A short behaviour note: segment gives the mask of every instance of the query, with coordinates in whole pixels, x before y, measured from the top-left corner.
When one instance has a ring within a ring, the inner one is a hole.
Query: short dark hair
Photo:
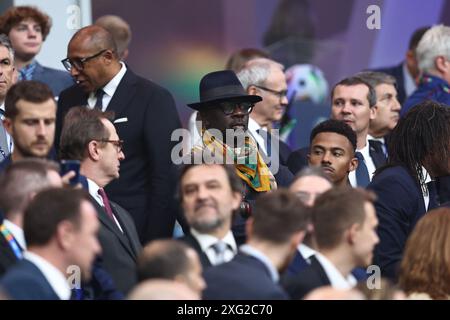
[[[222,167],[227,175],[228,181],[233,192],[237,192],[241,194],[244,190],[244,186],[242,180],[237,176],[236,169],[234,165],[220,164],[187,164],[182,166],[179,177],[179,188],[181,188],[181,182],[183,178],[189,170],[195,167],[202,166],[216,165]],[[182,200],[182,194],[180,189],[177,193],[180,200]]]
[[[0,16],[0,33],[4,33],[8,35],[13,27],[21,22],[26,19],[33,19],[40,25],[43,39],[44,41],[49,33],[52,25],[51,18],[46,14],[39,10],[35,7],[29,6],[13,6]]]
[[[339,120],[330,119],[324,121],[320,123],[311,131],[310,138],[310,146],[313,140],[319,133],[328,132],[332,132],[346,137],[353,147],[353,151],[355,151],[357,146],[357,139],[356,134],[350,126],[344,122]]]
[[[310,220],[310,210],[294,194],[287,190],[283,189],[279,189],[265,194],[259,197],[255,204],[253,215],[253,236],[261,240],[270,242],[276,244],[285,244],[294,233],[301,231],[306,231],[307,225]]]
[[[50,188],[38,193],[30,203],[25,211],[23,224],[25,237],[26,242],[28,246],[46,246],[56,233],[59,224],[64,221],[70,221],[77,228],[81,228],[81,204],[83,200],[90,201],[89,194],[84,190],[78,189]]]
[[[294,184],[296,181],[301,179],[305,177],[318,177],[323,179],[327,181],[332,185],[332,182],[321,167],[311,167],[309,166],[304,168],[295,175],[290,185]]]
[[[85,158],[88,144],[93,140],[104,140],[108,139],[110,134],[104,125],[101,120],[103,118],[112,121],[114,117],[114,113],[110,112],[103,112],[97,109],[89,109],[83,106],[71,108],[65,116],[60,141],[60,158],[63,159],[76,160],[83,161]]]
[[[46,175],[51,170],[59,172],[59,166],[56,162],[49,160],[37,158],[24,158],[10,164],[2,173],[0,177],[0,206],[7,218],[9,218],[10,213],[23,212],[30,198],[30,194],[40,191],[51,186]]]
[[[422,38],[425,33],[432,27],[428,26],[425,26],[415,30],[410,39],[408,49],[410,50],[414,50],[417,48],[418,44]]]
[[[331,91],[331,98],[333,101],[334,93],[334,92],[337,86],[341,85],[342,86],[353,86],[357,85],[362,84],[367,86],[369,90],[368,92],[367,99],[369,103],[369,106],[372,107],[376,105],[376,93],[374,87],[373,87],[366,81],[360,77],[356,76],[350,76],[352,77],[345,78],[340,81],[336,84],[335,85]]]
[[[154,240],[144,247],[138,260],[137,267],[138,281],[140,282],[149,279],[157,278],[170,279],[174,279],[177,275],[184,274],[190,267],[190,261],[187,252],[190,248],[185,244],[177,240],[169,239],[171,240]]]
[[[364,206],[366,202],[374,202],[376,197],[374,193],[358,188],[342,187],[333,188],[320,195],[316,200],[315,204],[312,211],[312,219],[314,227],[314,234],[319,248],[324,249],[332,249],[339,245],[342,240],[343,233],[352,225],[356,223],[363,224],[366,216]]]
[[[5,117],[13,119],[18,115],[19,111],[17,107],[17,102],[22,99],[23,100],[34,103],[42,103],[47,101],[50,99],[54,100],[54,96],[51,90],[47,85],[43,83],[38,81],[29,80],[25,80],[17,83],[12,86],[8,91],[5,98]]]

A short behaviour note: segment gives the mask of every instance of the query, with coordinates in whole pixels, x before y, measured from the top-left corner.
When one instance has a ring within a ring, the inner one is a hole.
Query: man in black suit
[[[68,300],[71,295],[70,287],[83,280],[89,280],[93,261],[96,255],[102,251],[97,239],[99,224],[95,210],[90,201],[89,196],[85,191],[59,188],[53,188],[41,192],[31,201],[24,214],[24,231],[28,249],[24,254],[24,259],[11,268],[0,281],[0,285],[9,298],[17,300]]]
[[[109,200],[104,188],[109,182],[119,177],[120,162],[125,158],[122,148],[123,142],[119,137],[112,122],[113,115],[109,113],[104,113],[96,109],[90,110],[84,107],[76,107],[70,109],[65,118],[65,123],[61,136],[61,156],[65,159],[80,160],[80,174],[87,178],[85,186],[88,190],[100,221],[99,240],[102,247],[102,254],[98,262],[111,276],[118,289],[125,294],[136,284],[136,263],[141,247],[133,220],[127,211],[115,203]]]
[[[202,141],[194,147],[190,155],[179,162],[188,163],[222,163],[233,164],[245,187],[244,196],[245,204],[248,204],[247,216],[237,215],[233,222],[233,233],[238,244],[245,243],[245,220],[251,210],[252,204],[258,196],[279,187],[288,186],[292,179],[292,175],[288,169],[275,161],[267,163],[259,150],[255,141],[248,129],[249,116],[253,109],[254,105],[262,100],[261,96],[247,94],[235,73],[229,70],[223,70],[210,73],[204,76],[200,83],[200,102],[187,105],[199,111],[202,122]]]
[[[425,32],[431,28],[428,26],[426,27],[421,27],[414,32],[409,41],[408,50],[405,55],[405,60],[395,66],[384,68],[375,69],[374,71],[385,73],[393,76],[396,80],[396,86],[398,93],[398,99],[401,105],[406,101],[406,98],[410,96],[415,90],[417,86],[417,82],[420,75],[416,54],[416,50],[417,46]]]
[[[77,84],[61,93],[58,103],[56,134],[56,147],[61,129],[64,115],[72,106],[87,105],[88,109],[96,108],[115,112],[114,123],[119,134],[124,141],[124,151],[127,156],[123,162],[120,178],[108,185],[107,190],[111,198],[130,212],[136,224],[140,238],[143,243],[156,238],[172,236],[175,219],[175,214],[170,211],[170,202],[175,191],[175,187],[171,157],[171,150],[175,144],[171,142],[171,133],[181,126],[173,99],[169,92],[154,83],[136,75],[119,59],[113,38],[106,30],[98,26],[89,26],[79,30],[71,39],[68,46],[67,59],[63,60],[63,64],[75,79]]]
[[[23,225],[24,211],[26,207],[31,200],[35,193],[50,187],[62,187],[62,181],[59,172],[59,165],[51,161],[35,158],[27,158],[15,162],[8,167],[3,173],[0,179],[0,207],[4,214],[3,224],[0,227],[1,231],[0,238],[0,277],[13,265],[23,257],[23,251],[27,248],[23,231]]]
[[[317,251],[312,258],[309,266],[294,276],[283,279],[283,284],[292,299],[301,299],[309,292],[317,287],[329,285],[337,289],[349,289],[356,285],[356,279],[351,273],[355,267],[365,267],[371,264],[374,248],[378,241],[376,231],[377,221],[375,209],[372,203],[376,198],[373,194],[364,190],[347,187],[329,189],[317,198],[312,214],[312,218],[317,246]]]
[[[180,178],[180,197],[184,215],[190,227],[190,232],[179,239],[192,247],[199,255],[203,268],[208,267],[230,261],[237,252],[237,245],[231,229],[233,214],[240,206],[242,198],[242,182],[236,175],[234,165],[199,164],[197,165],[186,165],[182,170]]]
[[[248,239],[246,244],[240,247],[240,251],[232,261],[206,270],[204,274],[207,286],[204,292],[204,299],[215,299],[251,300],[289,299],[278,283],[279,274],[286,269],[295,253],[297,247],[304,237],[309,217],[309,211],[296,196],[286,190],[278,190],[261,196],[256,202],[254,212],[247,222]]]
[[[450,109],[444,105],[428,100],[417,105],[403,118],[399,122],[390,139],[389,159],[386,167],[377,174],[369,186],[377,195],[378,200],[375,205],[379,222],[378,233],[381,240],[375,251],[375,263],[380,266],[383,276],[388,277],[395,280],[405,244],[417,221],[428,211],[439,206],[436,178],[450,174]]]

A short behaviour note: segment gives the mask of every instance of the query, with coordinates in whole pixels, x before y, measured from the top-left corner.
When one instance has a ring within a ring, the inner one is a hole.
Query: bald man
[[[115,112],[114,124],[119,135],[124,141],[123,151],[126,156],[121,163],[120,178],[109,184],[106,190],[109,198],[126,209],[133,217],[142,243],[155,239],[172,236],[175,216],[169,208],[174,190],[173,168],[170,156],[171,150],[175,144],[170,138],[173,131],[181,126],[172,96],[167,90],[148,80],[134,74],[127,65],[120,61],[115,43],[111,34],[101,26],[91,25],[76,32],[68,44],[67,57],[62,63],[76,81],[75,85],[62,92],[59,99],[56,129],[56,147],[58,147],[63,117],[72,106],[84,105],[88,108],[97,108],[103,111],[111,111]]]

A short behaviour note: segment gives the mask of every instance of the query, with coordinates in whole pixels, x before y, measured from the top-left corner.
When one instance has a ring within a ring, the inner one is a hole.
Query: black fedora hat
[[[230,70],[224,70],[222,71],[217,71],[207,74],[202,78],[199,86],[200,102],[188,104],[189,107],[196,110],[200,110],[213,107],[217,103],[225,101],[232,101],[256,103],[262,100],[261,96],[253,95],[248,95],[234,72]]]

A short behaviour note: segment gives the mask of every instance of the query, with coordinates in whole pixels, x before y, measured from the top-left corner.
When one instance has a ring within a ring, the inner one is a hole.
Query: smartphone
[[[80,176],[79,172],[80,166],[80,161],[78,160],[61,160],[60,163],[60,173],[62,177],[70,171],[74,171],[75,172],[75,176],[74,177],[70,179],[70,185],[74,186],[78,184],[80,180],[79,178]]]

